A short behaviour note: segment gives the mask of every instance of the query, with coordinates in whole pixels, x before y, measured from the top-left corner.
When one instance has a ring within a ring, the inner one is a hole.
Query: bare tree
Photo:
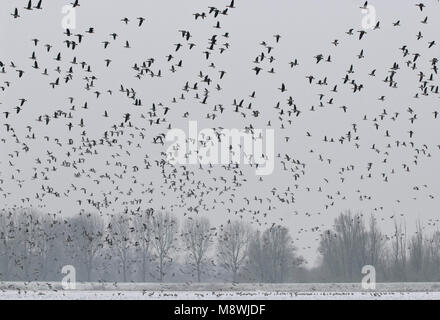
[[[169,213],[157,212],[152,217],[152,247],[157,257],[159,263],[158,267],[159,275],[159,279],[161,282],[164,280],[165,272],[165,268],[168,263],[172,261],[172,259],[170,255],[174,247],[176,240],[176,236],[178,229],[178,225],[177,221],[175,217]]]
[[[218,262],[225,270],[231,274],[233,282],[237,282],[240,269],[242,268],[248,255],[248,247],[251,234],[250,226],[241,221],[235,221],[227,224],[221,231],[218,241]]]
[[[40,215],[34,209],[28,208],[22,208],[16,213],[17,223],[17,235],[19,240],[17,252],[15,260],[15,268],[18,272],[17,274],[20,280],[26,281],[35,280],[36,272],[32,268],[34,260],[37,256],[37,243],[39,223],[38,216]]]
[[[436,230],[429,239],[426,240],[426,255],[425,253],[426,259],[427,271],[431,276],[431,280],[438,281],[440,278],[440,231]]]
[[[328,230],[322,235],[319,250],[322,256],[322,265],[330,278],[340,281],[357,281],[360,276],[362,267],[370,263],[379,255],[380,243],[378,239],[380,236],[376,227],[375,222],[371,222],[374,232],[370,234],[365,227],[365,223],[361,214],[357,214],[353,215],[349,210],[335,219],[333,230]]]
[[[401,223],[397,224],[395,220],[394,227],[394,232],[392,246],[392,253],[393,261],[392,270],[395,280],[405,281],[406,279],[407,248],[406,229],[406,225]]]
[[[5,280],[9,280],[10,272],[10,266],[16,252],[19,241],[16,233],[18,230],[17,221],[15,218],[14,211],[8,210],[2,210],[0,213],[0,254],[1,264],[0,275],[0,279]]]
[[[62,241],[62,230],[60,227],[60,221],[55,215],[47,214],[39,214],[37,218],[35,235],[35,239],[37,259],[37,263],[36,267],[39,275],[39,280],[49,280],[47,277],[55,272],[55,268],[59,267],[58,260],[63,258],[62,246],[64,242]]]
[[[56,229],[58,220],[55,216],[47,214],[43,214],[31,208],[20,208],[8,211],[2,211],[0,214],[0,257],[1,263],[0,268],[1,278],[5,279],[13,277],[26,281],[37,280],[46,280],[50,272],[50,267],[55,265],[57,261],[62,255],[62,250],[59,250],[61,241],[57,240],[58,233]],[[9,272],[14,270],[14,276]]]
[[[138,213],[134,217],[134,226],[135,230],[134,235],[135,243],[135,247],[139,249],[141,253],[142,263],[142,281],[146,283],[147,265],[147,261],[150,253],[150,249],[152,234],[152,220],[153,210],[149,209]]]
[[[67,237],[66,241],[73,244],[76,256],[80,257],[80,262],[86,268],[87,281],[91,281],[92,273],[94,266],[94,261],[99,252],[103,248],[104,226],[103,219],[98,214],[81,212],[79,215],[71,219],[69,230],[67,232]]]
[[[260,282],[264,282],[266,277],[267,263],[265,253],[263,249],[262,239],[261,232],[258,230],[252,234],[249,241],[248,254],[247,268],[250,272],[251,280],[256,280]]]
[[[288,281],[291,277],[296,269],[302,264],[303,260],[296,255],[296,249],[293,245],[287,228],[277,225],[275,225],[265,231],[262,235],[258,232],[253,236],[249,248],[249,259],[248,263],[249,269],[254,275],[259,282],[279,283]]]
[[[384,243],[384,238],[379,228],[377,223],[377,219],[372,215],[370,217],[370,222],[368,236],[368,248],[367,253],[368,251],[367,263],[376,267],[381,267],[383,255]]]
[[[121,264],[122,270],[123,282],[127,282],[127,273],[129,266],[130,255],[130,251],[132,247],[132,236],[131,232],[132,228],[132,222],[131,215],[121,213],[112,216],[107,230],[112,241],[112,248],[116,256],[119,260]]]
[[[197,281],[200,282],[201,280],[202,266],[207,262],[208,256],[208,251],[212,243],[212,234],[210,228],[210,221],[206,218],[194,218],[194,219],[190,217],[185,223],[183,228],[182,235],[184,243],[188,252],[188,258],[191,264],[195,267],[197,275]]]
[[[420,275],[423,271],[424,264],[425,260],[425,245],[424,241],[425,241],[423,233],[423,229],[420,221],[417,221],[416,228],[416,232],[411,238],[409,245],[409,260],[411,268],[413,273]]]

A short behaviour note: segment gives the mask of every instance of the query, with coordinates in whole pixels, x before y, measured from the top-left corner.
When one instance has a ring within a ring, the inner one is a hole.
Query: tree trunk
[[[146,256],[145,251],[142,256],[142,280],[144,284],[146,281]]]
[[[160,282],[163,282],[163,258],[164,257],[160,256],[159,266],[160,276]]]

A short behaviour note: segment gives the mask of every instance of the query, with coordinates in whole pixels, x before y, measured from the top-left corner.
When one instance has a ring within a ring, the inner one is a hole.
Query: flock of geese
[[[431,141],[422,141],[425,125],[439,122],[438,44],[428,31],[439,5],[436,1],[415,2],[413,7],[419,20],[413,34],[408,34],[406,42],[395,48],[395,54],[387,69],[377,68],[369,57],[373,54],[364,41],[373,41],[384,33],[391,39],[404,26],[414,22],[402,17],[391,21],[377,21],[373,28],[366,30],[354,25],[322,45],[322,52],[282,61],[279,49],[283,42],[294,41],[284,36],[282,30],[273,30],[273,36],[255,44],[256,55],[247,60],[249,85],[273,78],[272,87],[264,91],[238,92],[238,86],[229,86],[231,72],[223,58],[234,59],[234,31],[228,29],[229,16],[242,14],[239,1],[222,1],[216,5],[198,10],[188,17],[188,23],[198,27],[178,29],[166,52],[154,57],[131,61],[128,52],[136,51],[138,42],[145,41],[142,33],[154,28],[147,14],[120,18],[113,22],[111,30],[101,28],[99,22],[84,29],[62,30],[63,42],[50,42],[42,35],[16,41],[28,42],[28,52],[6,57],[0,52],[0,149],[8,151],[0,157],[0,203],[9,208],[34,207],[44,211],[54,203],[60,203],[60,214],[64,207],[97,212],[104,216],[120,211],[132,214],[149,207],[173,212],[181,216],[219,214],[227,219],[245,219],[257,227],[291,223],[302,226],[294,236],[298,241],[303,233],[319,234],[325,226],[318,216],[346,209],[348,199],[371,204],[371,211],[383,220],[389,220],[402,213],[393,207],[382,205],[372,193],[364,190],[363,182],[374,183],[378,190],[386,190],[386,184],[401,177],[412,177],[426,164],[439,157],[440,141],[438,132],[430,132]],[[238,121],[250,133],[261,124],[276,131],[275,178],[253,175],[252,165],[172,165],[167,162],[166,132],[199,117],[217,131],[229,127],[232,121]],[[40,15],[43,20],[46,7],[54,4],[41,0],[20,0],[1,5],[10,11],[8,24],[26,24],[29,15]],[[406,188],[414,199],[423,203],[438,200],[439,192],[428,183],[418,184],[410,179]],[[149,84],[179,81],[186,76],[177,92],[167,92],[172,98],[152,102],[147,93]],[[326,128],[310,123],[301,135],[291,133],[313,116],[324,119],[330,117],[340,124],[338,135],[321,134]],[[40,113],[30,121],[22,121],[41,109],[27,89],[30,81],[37,81],[45,91],[36,94],[48,97],[46,103],[54,111]],[[355,109],[372,88],[383,93],[362,117],[355,119]],[[308,199],[323,199],[323,206],[315,210],[299,210],[297,204],[306,193]],[[306,102],[297,102],[298,84],[305,85],[314,97]],[[392,104],[392,98],[406,93],[409,82],[412,99],[401,105]],[[326,72],[339,55],[345,55],[345,67],[336,72]],[[307,154],[296,153],[295,145],[304,140],[308,147]],[[80,13],[88,7],[82,0],[70,3]],[[362,164],[351,162],[350,155],[363,152]],[[224,104],[225,90],[232,90],[235,98]],[[126,79],[115,70],[122,64],[130,77]],[[187,67],[189,56],[199,60],[198,66]],[[343,51],[346,43],[359,48],[356,52]],[[50,97],[64,95],[63,104],[55,103]],[[289,74],[288,78],[278,81],[281,70]],[[89,59],[88,54],[98,54],[101,60]],[[368,2],[361,1],[358,8],[368,8]],[[272,101],[272,105],[260,102],[259,97]],[[210,34],[208,38],[200,38],[201,30]],[[406,198],[395,199],[396,207]],[[322,172],[309,169],[320,165]],[[318,217],[311,226],[306,221]],[[111,87],[105,79],[118,84]],[[311,63],[314,68],[303,68]]]

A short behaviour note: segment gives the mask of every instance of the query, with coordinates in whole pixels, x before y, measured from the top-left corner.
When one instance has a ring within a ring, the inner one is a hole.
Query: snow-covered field
[[[86,283],[77,284],[76,290],[63,290],[60,283],[0,283],[0,300],[22,299],[43,300],[57,300],[61,299],[70,300],[118,300],[122,299],[135,300],[152,300],[156,299],[183,300],[227,300],[231,299],[242,300],[287,300],[342,300],[379,300],[402,299],[408,300],[427,299],[440,299],[440,283],[397,283],[377,284],[376,291],[364,291],[359,284],[242,284],[238,285],[226,284],[188,284],[122,283],[118,284]]]
[[[0,293],[0,300],[15,300],[19,299],[34,300],[157,300],[242,300],[403,300],[436,300],[440,299],[440,292],[417,292],[395,293],[377,293],[359,292],[351,293],[329,292],[292,293],[280,292],[276,293],[260,292],[190,292],[185,291],[167,292],[120,291],[75,291],[65,292],[44,291],[40,292],[30,291],[25,292],[9,291]]]

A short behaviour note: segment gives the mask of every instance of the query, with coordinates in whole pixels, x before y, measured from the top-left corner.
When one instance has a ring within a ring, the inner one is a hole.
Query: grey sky
[[[357,31],[361,29],[363,1],[287,1],[237,0],[225,17],[194,20],[193,13],[207,11],[210,4],[223,9],[230,1],[103,1],[82,1],[77,13],[77,35],[94,26],[96,34],[86,34],[81,45],[73,51],[66,48],[61,22],[61,8],[67,1],[43,1],[44,10],[27,12],[23,8],[28,1],[2,1],[0,16],[0,60],[7,65],[12,61],[26,73],[20,80],[9,65],[6,74],[0,74],[0,83],[10,81],[12,85],[0,94],[0,111],[11,111],[10,118],[0,117],[0,137],[6,139],[0,145],[1,206],[23,205],[21,199],[29,198],[27,205],[42,206],[47,210],[73,214],[82,208],[89,211],[95,209],[85,204],[78,206],[77,199],[103,201],[103,193],[115,192],[115,185],[103,180],[97,185],[93,180],[104,174],[121,174],[123,170],[114,163],[119,161],[130,166],[143,166],[145,154],[154,162],[166,148],[151,143],[152,137],[166,131],[167,125],[187,130],[188,120],[198,120],[199,128],[220,127],[241,129],[247,126],[264,129],[270,119],[276,138],[275,153],[282,156],[276,160],[274,174],[259,181],[254,168],[243,167],[242,185],[219,195],[216,191],[193,199],[169,189],[170,181],[164,181],[156,167],[134,173],[130,169],[118,182],[121,194],[103,213],[139,207],[132,200],[143,198],[143,206],[164,207],[182,217],[202,199],[207,208],[199,212],[208,215],[214,225],[241,215],[250,222],[256,217],[269,225],[274,222],[289,226],[297,246],[310,263],[314,263],[320,230],[330,227],[338,212],[349,209],[377,216],[383,230],[390,232],[394,218],[405,219],[410,232],[415,219],[438,219],[440,130],[432,111],[440,110],[438,93],[414,99],[419,90],[418,73],[422,70],[429,78],[431,58],[440,57],[438,44],[428,50],[428,42],[436,39],[440,25],[438,0],[424,1],[427,7],[421,13],[413,1],[369,1],[376,9],[380,30],[370,30],[360,42]],[[86,162],[77,166],[87,171],[93,167],[97,173],[86,172],[78,178],[73,177],[76,170],[60,167],[68,152],[67,141],[71,137],[79,146],[82,130],[92,139],[99,139],[113,124],[122,122],[126,112],[131,113],[133,126],[145,129],[146,140],[139,139],[139,130],[127,129],[120,141],[124,148],[100,146],[98,155],[85,155]],[[216,166],[210,174],[196,166],[189,166],[194,178],[215,189],[232,185],[233,173]],[[199,71],[213,78],[207,106],[199,103],[193,90],[186,94],[186,99],[172,104],[173,97],[179,98],[187,81],[192,85],[199,80]],[[281,129],[275,104],[279,101],[286,112],[289,95],[303,113],[289,125],[284,115],[285,129]],[[53,90],[48,84],[60,76],[61,83],[74,56],[92,66],[93,72],[86,75],[79,65],[74,66],[73,80]],[[153,103],[170,107],[166,123],[152,127],[140,114],[146,114]],[[34,120],[39,116],[70,108],[68,97],[74,97],[74,119],[52,120],[48,126]],[[231,48],[207,61],[203,55],[212,34],[218,34],[219,45],[229,42]],[[156,59],[151,69],[162,72],[162,77],[135,78],[134,63],[140,64],[150,58]],[[261,112],[257,118],[248,113],[245,118],[234,112],[233,99],[249,101]],[[290,169],[284,172],[281,161],[286,155],[307,165],[296,182]],[[121,84],[136,91],[145,106],[136,108],[118,90]],[[353,63],[355,73],[349,76],[365,86],[360,93],[353,94],[350,85],[343,85],[342,80]],[[174,53],[174,43],[185,43],[178,30],[189,30],[196,47],[191,51],[186,47]],[[253,60],[262,52],[274,56],[275,62],[262,61],[262,75],[255,76]],[[400,69],[395,77],[399,88],[393,89],[383,82],[394,62],[399,63]],[[11,124],[22,141],[32,148],[26,154],[5,129],[4,123]],[[49,181],[32,180],[34,166],[40,171],[55,166],[58,170],[49,172]],[[53,187],[61,196],[46,195],[41,202],[35,198],[42,185]],[[224,113],[214,120],[205,119],[217,103],[225,107]],[[41,76],[42,69],[34,70],[30,58],[34,50],[41,68],[48,68],[49,76]],[[359,138],[359,149],[352,143],[336,141],[350,132]],[[83,77],[97,76],[96,87],[86,92]],[[327,77],[328,86],[309,85],[306,77],[313,74],[317,81]],[[421,54],[414,71],[404,64],[416,52]],[[331,55],[332,63],[315,63],[314,55]],[[20,98],[28,99],[19,115],[13,110]],[[120,36],[104,50],[102,42],[108,40],[114,31]],[[395,147],[396,140],[415,143],[414,147]],[[57,163],[47,164],[47,149],[57,157]],[[183,67],[171,74],[169,66],[183,60]],[[25,139],[30,124],[37,137],[32,141]],[[412,55],[404,58],[399,48],[406,44]],[[417,120],[411,125],[408,106],[416,112]],[[270,54],[260,44],[263,40],[275,48]],[[136,26],[139,15],[148,19],[140,29]],[[10,14],[19,7],[21,18],[14,20]],[[290,191],[294,193],[295,203],[281,202],[280,198],[291,199]],[[195,185],[185,185],[184,190],[202,191]],[[368,163],[373,163],[371,178],[366,178]],[[141,144],[141,148],[126,145],[127,139]],[[77,125],[70,134],[66,125],[70,121]],[[296,58],[300,64],[292,69],[288,63]],[[285,82],[288,92],[279,93],[280,84]],[[54,46],[48,55],[43,46],[48,43]],[[336,143],[323,143],[324,136],[335,139]],[[62,52],[62,62],[53,61],[58,52]],[[36,48],[31,41],[34,37],[42,40]],[[170,64],[164,57],[171,53],[175,57]],[[112,59],[111,67],[105,68],[104,59]],[[85,129],[77,127],[81,118],[85,120]],[[16,150],[21,150],[18,158],[8,156]],[[220,83],[219,70],[228,72]],[[126,40],[130,41],[131,49],[122,48]],[[219,19],[223,29],[212,28]],[[127,26],[120,19],[129,17],[131,21]],[[401,164],[410,165],[410,172],[405,172]],[[345,34],[351,28],[355,28],[353,37]],[[58,76],[54,70],[59,65],[63,72]],[[415,37],[420,30],[424,37],[418,41]],[[93,92],[97,90],[103,93],[98,100]],[[429,16],[428,24],[420,24],[425,16]],[[438,86],[438,74],[430,83]],[[363,48],[365,59],[356,57]],[[321,92],[325,107],[319,108]],[[409,130],[415,131],[414,139],[409,139]],[[221,92],[214,89],[217,82],[222,86]],[[334,85],[338,85],[338,93],[330,92]],[[392,119],[394,111],[400,113],[396,121]],[[401,20],[401,27],[392,27],[397,20]],[[109,119],[102,116],[106,109],[110,113]],[[275,44],[275,33],[283,37]],[[367,76],[375,68],[377,77]],[[226,184],[218,180],[222,176],[228,178]],[[220,37],[226,32],[230,33],[230,39]],[[383,120],[379,118],[385,108],[387,113]],[[53,138],[58,138],[63,146],[59,147]],[[87,195],[81,194],[80,187],[86,188]],[[341,43],[335,47],[331,42],[336,39]],[[352,130],[355,122],[358,130],[357,135]],[[353,164],[353,170],[340,172]],[[87,101],[90,109],[80,108]],[[211,61],[215,63],[216,69],[208,67]],[[146,192],[152,182],[153,193]],[[254,90],[257,98],[248,98]],[[339,106],[348,106],[346,114]],[[135,138],[129,137],[129,132],[137,133]],[[379,125],[378,131],[374,126],[374,118]],[[37,166],[36,157],[44,162]],[[276,74],[266,72],[273,67]],[[118,151],[121,157],[111,158]],[[391,138],[384,137],[387,129]],[[318,111],[309,111],[313,105]],[[187,110],[189,118],[182,117]],[[333,97],[334,104],[327,103]]]

